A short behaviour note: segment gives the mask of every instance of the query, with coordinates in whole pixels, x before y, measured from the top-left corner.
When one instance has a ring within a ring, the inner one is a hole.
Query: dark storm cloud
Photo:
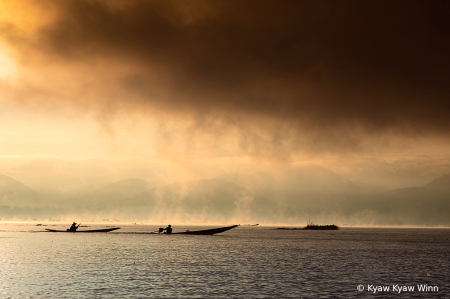
[[[449,111],[450,45],[448,41],[450,3],[442,1],[130,1],[118,2],[77,0],[45,2],[59,9],[57,21],[39,31],[33,42],[34,49],[42,52],[56,62],[80,62],[104,60],[132,66],[133,72],[117,75],[116,82],[127,96],[127,101],[195,114],[199,116],[210,114],[236,121],[251,116],[284,123],[300,130],[321,133],[328,132],[328,142],[340,140],[348,135],[349,146],[358,147],[358,135],[352,131],[357,128],[366,134],[396,133],[410,136],[435,132],[447,134],[450,128]],[[346,130],[338,133],[334,130]]]

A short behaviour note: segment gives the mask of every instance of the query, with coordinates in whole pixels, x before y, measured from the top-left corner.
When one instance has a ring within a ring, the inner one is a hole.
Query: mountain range
[[[27,173],[30,177],[33,172],[40,174],[44,172],[50,177],[62,173],[66,174],[64,181],[74,177],[80,180],[86,180],[85,188],[76,188],[69,192],[57,192],[43,188],[36,191],[10,176],[0,175],[0,218],[8,219],[18,217],[30,219],[41,218],[56,219],[68,216],[80,219],[119,219],[125,221],[139,220],[143,221],[162,222],[186,221],[195,222],[211,222],[304,223],[309,220],[317,222],[330,222],[356,224],[393,225],[450,225],[450,175],[441,176],[419,187],[399,188],[381,192],[366,189],[338,174],[318,165],[309,165],[293,167],[283,171],[273,172],[262,171],[242,173],[228,172],[209,179],[189,180],[166,184],[160,180],[147,180],[140,178],[126,178],[102,184],[100,179],[92,179],[97,183],[89,185],[90,180],[79,176],[84,172],[90,172],[91,178],[100,173],[106,176],[103,180],[110,181],[116,176],[120,176],[145,173],[150,179],[156,178],[156,168],[139,172],[126,171],[118,175],[115,168],[103,161],[96,161],[93,166],[89,163],[74,165],[58,160],[50,160],[31,163],[12,169],[9,173]],[[94,174],[90,167],[97,169]]]

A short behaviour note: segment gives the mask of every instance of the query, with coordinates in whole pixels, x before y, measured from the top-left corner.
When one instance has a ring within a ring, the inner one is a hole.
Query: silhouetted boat
[[[104,232],[104,233],[112,231],[119,229],[121,228],[117,227],[114,227],[116,228],[99,229],[95,230],[85,230],[75,231],[71,231],[67,229],[68,230],[60,230],[46,229],[47,231],[52,232],[61,232],[78,233],[97,233]]]
[[[216,234],[221,233],[239,226],[240,225],[232,225],[234,226],[225,227],[210,229],[203,230],[193,231],[186,230],[185,232],[181,232],[173,233],[171,234],[180,234],[199,235],[212,235]]]

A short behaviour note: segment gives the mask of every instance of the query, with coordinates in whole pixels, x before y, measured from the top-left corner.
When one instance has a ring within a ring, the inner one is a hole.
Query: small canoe
[[[114,227],[116,228],[99,229],[95,230],[82,230],[78,231],[60,230],[46,229],[47,231],[52,232],[61,232],[78,233],[91,233],[108,232],[113,231],[121,228],[117,227]]]
[[[225,227],[210,229],[194,231],[190,231],[188,230],[184,232],[171,233],[174,234],[180,234],[199,235],[212,235],[224,232],[231,229],[236,227],[240,225],[232,225],[234,226]]]

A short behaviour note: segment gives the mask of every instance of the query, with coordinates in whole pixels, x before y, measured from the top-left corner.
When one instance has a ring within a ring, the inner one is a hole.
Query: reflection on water
[[[364,298],[377,297],[424,298],[436,295],[445,296],[449,294],[450,286],[449,278],[450,229],[357,229],[345,228],[338,231],[301,231],[275,230],[263,227],[239,227],[217,236],[138,234],[131,233],[155,231],[158,227],[146,226],[126,226],[117,232],[89,234],[54,233],[42,232],[45,227],[27,226],[15,226],[0,224],[0,298],[7,298],[230,298],[318,298]],[[439,287],[439,293],[410,292],[377,294],[356,291],[359,284],[365,285],[408,285],[426,284]]]

